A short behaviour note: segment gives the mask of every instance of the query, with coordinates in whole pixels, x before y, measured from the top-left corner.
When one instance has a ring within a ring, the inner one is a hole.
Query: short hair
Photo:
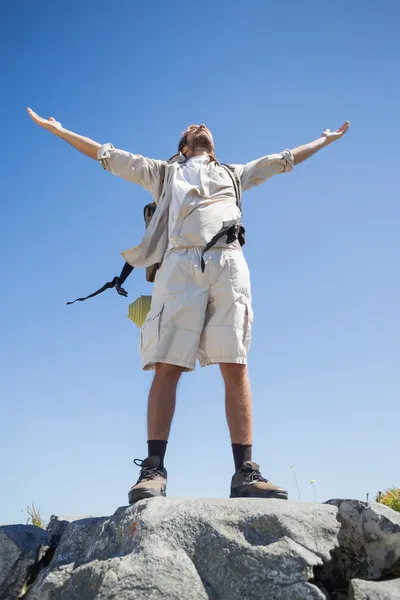
[[[199,128],[199,125],[192,124],[181,134],[181,138],[178,145],[178,152],[182,152],[183,148],[187,145],[187,139],[190,132],[194,130]]]

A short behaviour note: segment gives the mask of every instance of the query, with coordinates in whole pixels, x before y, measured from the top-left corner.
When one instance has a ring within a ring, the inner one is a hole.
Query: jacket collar
[[[185,163],[188,159],[180,152],[170,158],[168,161],[169,165],[177,162],[181,164]],[[209,154],[210,163],[214,162],[219,166],[220,164],[214,155]]]

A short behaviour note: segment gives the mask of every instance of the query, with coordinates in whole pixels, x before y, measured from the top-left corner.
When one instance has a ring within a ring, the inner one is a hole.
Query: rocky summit
[[[31,526],[13,525],[0,527],[0,600],[271,600],[310,600],[314,599],[351,600],[392,600],[400,598],[400,514],[380,504],[369,504],[354,500],[332,500],[324,504],[311,504],[274,500],[250,499],[212,500],[184,500],[155,498],[141,501],[134,506],[120,508],[110,517],[89,518],[68,522],[52,518],[47,531]]]

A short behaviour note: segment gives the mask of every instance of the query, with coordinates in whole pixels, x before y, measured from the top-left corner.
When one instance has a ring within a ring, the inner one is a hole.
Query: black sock
[[[232,448],[235,465],[235,471],[239,470],[242,466],[243,462],[250,461],[252,460],[252,445],[232,444]]]
[[[157,456],[161,458],[160,468],[164,468],[164,458],[166,451],[168,441],[164,440],[148,440],[148,456]]]

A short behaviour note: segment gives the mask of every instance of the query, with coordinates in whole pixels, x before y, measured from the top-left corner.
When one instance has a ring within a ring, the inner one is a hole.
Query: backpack
[[[226,234],[227,243],[232,243],[237,239],[242,247],[245,243],[245,229],[241,222],[237,221],[233,221],[224,224],[223,226],[206,245],[202,252],[201,261],[201,268],[204,273],[205,267],[204,254],[213,247],[218,240]],[[118,294],[127,298],[128,293],[122,286],[135,267],[126,262],[123,267],[120,274],[105,284],[99,289],[86,297],[78,298],[71,302],[67,302],[67,306],[79,301],[83,301],[96,296],[108,289],[115,288]],[[241,203],[242,205],[242,193],[240,180],[234,168],[230,165],[224,164],[219,164],[229,175],[232,180],[236,198],[236,203],[242,215]],[[157,203],[153,202],[148,204],[144,207],[144,215],[145,227],[148,227],[153,217],[157,207]],[[161,263],[146,267],[146,280],[149,282],[154,282],[157,271]],[[162,165],[160,179],[159,198],[161,195],[165,177],[166,165]]]

